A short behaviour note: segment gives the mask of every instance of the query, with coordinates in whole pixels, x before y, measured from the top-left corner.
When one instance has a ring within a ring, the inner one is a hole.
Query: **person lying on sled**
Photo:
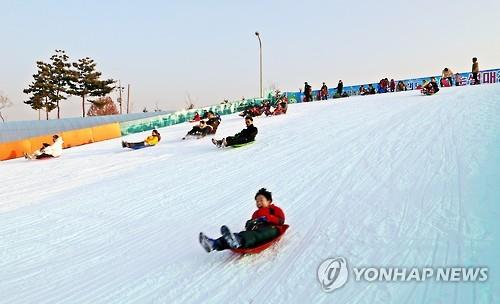
[[[238,133],[233,136],[229,136],[220,140],[212,139],[212,142],[218,147],[224,147],[228,146],[239,145],[247,143],[254,141],[257,134],[258,130],[253,124],[253,118],[250,116],[245,117],[245,122],[247,127]]]
[[[62,154],[64,140],[63,142],[63,138],[56,134],[52,137],[53,140],[53,144],[44,143],[41,145],[43,145],[41,149],[35,151],[34,153],[30,154],[25,153],[24,156],[27,159],[38,159],[58,157]]]
[[[198,126],[194,126],[182,139],[184,140],[189,137],[194,137],[201,138],[206,136],[206,135],[211,133],[213,129],[212,126],[208,125],[204,120],[200,120],[199,124]]]
[[[130,143],[123,141],[122,142],[122,147],[125,148],[130,148],[135,149],[149,146],[153,146],[157,144],[161,140],[161,136],[159,132],[155,129],[154,128],[151,135],[147,137],[144,141],[134,143]]]
[[[440,90],[435,78],[433,77],[432,77],[430,82],[426,83],[422,86],[422,90],[421,92],[426,95],[432,95],[436,93]]]
[[[258,209],[253,213],[251,219],[246,222],[245,226],[245,230],[238,233],[232,233],[227,226],[221,226],[221,232],[222,236],[216,239],[211,239],[201,232],[199,236],[199,241],[202,246],[207,252],[215,251],[220,251],[232,248],[254,248],[275,238],[281,234],[284,230],[283,226],[285,221],[285,215],[281,208],[273,204],[272,197],[272,193],[262,188],[255,194],[255,201]]]
[[[285,96],[277,105],[277,106],[273,112],[273,116],[274,115],[286,114],[288,105],[288,100]]]

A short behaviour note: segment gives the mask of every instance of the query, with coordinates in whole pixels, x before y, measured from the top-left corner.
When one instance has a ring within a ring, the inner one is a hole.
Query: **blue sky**
[[[21,102],[27,97],[21,91],[30,83],[36,60],[48,60],[55,49],[64,49],[74,60],[86,56],[94,58],[104,75],[131,84],[131,98],[136,112],[145,107],[152,109],[157,104],[161,109],[171,110],[183,108],[188,93],[198,106],[218,103],[224,99],[234,100],[243,97],[254,97],[259,94],[258,45],[254,32],[261,31],[264,53],[264,87],[276,86],[283,90],[298,90],[306,80],[316,88],[324,81],[332,87],[342,78],[345,84],[373,82],[385,77],[398,79],[437,74],[446,66],[456,71],[470,71],[471,57],[478,56],[481,69],[500,67],[500,42],[499,1],[381,1],[345,1],[134,1],[0,1],[0,35],[2,43],[0,61],[0,90],[14,102],[14,106],[5,111],[8,120],[37,119],[37,113]],[[80,115],[78,100],[70,100],[62,105],[63,118]]]

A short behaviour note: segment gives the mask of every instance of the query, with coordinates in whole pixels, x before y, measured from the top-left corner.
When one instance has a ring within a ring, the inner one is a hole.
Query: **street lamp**
[[[121,81],[119,81],[119,86],[116,88],[119,90],[119,94],[118,101],[120,108],[120,114],[122,114],[122,93],[125,88],[121,86]]]
[[[262,45],[259,32],[255,32],[255,34],[257,37],[259,42],[260,52],[260,98],[264,97],[263,96],[262,81]]]

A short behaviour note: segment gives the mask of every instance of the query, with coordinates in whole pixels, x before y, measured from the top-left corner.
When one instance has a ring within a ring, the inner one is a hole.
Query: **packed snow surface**
[[[290,105],[287,115],[255,118],[259,132],[256,143],[237,149],[217,149],[208,138],[182,141],[181,137],[192,127],[187,123],[161,129],[162,141],[157,146],[140,150],[123,150],[118,139],[67,149],[60,158],[42,161],[14,160],[0,162],[0,303],[500,303],[500,223],[500,85],[445,88],[433,96],[422,96],[416,91]],[[336,256],[344,257],[350,266],[489,266],[489,276],[486,282],[469,283],[419,282],[356,282],[351,278],[344,287],[331,293],[323,292],[316,274],[322,260]],[[226,224],[234,230],[242,229],[255,208],[254,194],[262,186],[273,192],[274,203],[282,208],[291,227],[279,243],[258,255],[239,256],[227,251],[207,254],[198,243],[198,232],[217,238],[220,225]],[[216,138],[234,134],[245,126],[241,116],[224,116]],[[142,141],[147,133],[125,136],[128,141]]]

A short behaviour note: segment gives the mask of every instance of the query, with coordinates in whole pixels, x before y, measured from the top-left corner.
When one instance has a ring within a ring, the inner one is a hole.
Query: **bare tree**
[[[4,96],[0,91],[0,119],[2,119],[2,122],[5,122],[5,120],[2,114],[1,110],[8,107],[12,106],[12,102],[10,100],[7,96]]]

